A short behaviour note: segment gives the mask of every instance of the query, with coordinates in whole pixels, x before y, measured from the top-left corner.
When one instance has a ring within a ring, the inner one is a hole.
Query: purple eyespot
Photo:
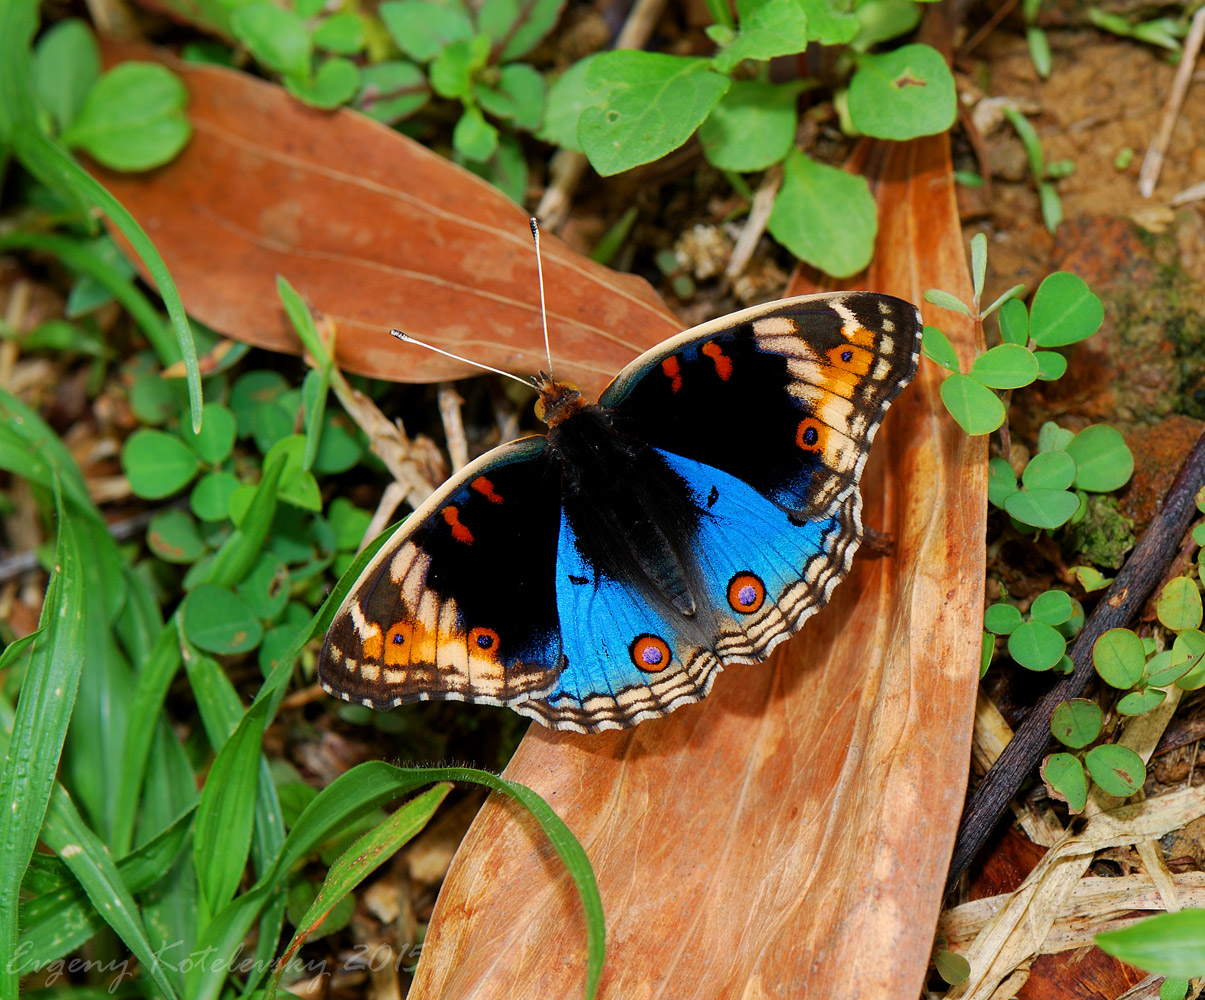
[[[852,351],[847,350],[847,351],[842,352],[841,357],[842,361],[847,363],[851,361],[852,357]]]
[[[660,664],[663,658],[661,650],[655,646],[650,644],[643,649],[640,654],[641,658],[646,665],[653,666]]]
[[[405,640],[403,635],[400,633],[396,633],[393,635],[392,642],[395,644],[403,644]]]
[[[758,594],[756,588],[751,584],[747,584],[738,589],[738,599],[741,606],[750,606],[757,600]]]

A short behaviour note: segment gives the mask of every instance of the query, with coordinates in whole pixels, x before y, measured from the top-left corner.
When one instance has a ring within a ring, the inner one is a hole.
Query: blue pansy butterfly
[[[861,538],[859,477],[883,414],[917,370],[921,325],[917,308],[904,300],[872,292],[807,295],[753,307],[686,331],[640,356],[620,372],[592,406],[573,385],[540,373],[533,379],[548,432],[500,446],[468,465],[408,518],[363,571],[332,623],[321,657],[318,679],[330,694],[381,710],[417,700],[450,699],[505,705],[552,728],[589,732],[634,725],[705,697],[724,664],[759,662],[822,606],[847,571]]]

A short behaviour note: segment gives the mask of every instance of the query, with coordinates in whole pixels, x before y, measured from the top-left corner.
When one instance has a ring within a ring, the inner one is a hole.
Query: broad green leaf
[[[1133,456],[1119,431],[1110,425],[1098,424],[1086,428],[1078,433],[1065,448],[1076,462],[1077,475],[1075,484],[1077,488],[1094,492],[1107,492],[1118,489],[1129,480],[1134,468]]]
[[[1054,351],[1034,351],[1034,357],[1038,365],[1038,379],[1045,381],[1056,381],[1066,372],[1068,362],[1064,356]]]
[[[69,18],[49,27],[39,39],[34,51],[33,70],[33,85],[39,103],[53,118],[56,129],[61,132],[73,122],[84,105],[88,94],[101,74],[101,59],[95,37],[86,22],[77,18]]]
[[[387,30],[404,53],[419,63],[431,62],[452,43],[467,40],[474,35],[473,25],[465,9],[460,4],[432,2],[425,0],[388,0],[380,5],[378,11]]]
[[[735,38],[715,56],[716,70],[727,73],[745,59],[768,60],[774,57],[802,52],[808,41],[808,19],[801,0],[736,0],[739,30]]]
[[[903,140],[944,132],[953,125],[956,115],[956,104],[954,79],[943,57],[932,47],[920,44],[910,44],[880,55],[864,54],[850,83],[848,99],[850,117],[859,131],[877,138]]]
[[[1004,508],[1011,516],[1024,523],[1040,529],[1052,530],[1065,524],[1075,512],[1079,504],[1078,496],[1063,490],[1049,489],[1025,489],[1013,494],[1006,499]]]
[[[492,61],[500,63],[506,63],[520,58],[537,45],[555,26],[565,5],[565,0],[528,0],[522,3],[517,0],[485,0],[477,14],[478,27],[497,43],[504,43]]]
[[[183,83],[166,67],[151,63],[128,62],[121,64],[104,74],[90,91],[78,115],[62,136],[63,144],[73,148],[82,148],[102,164],[115,170],[130,171],[144,170],[170,162],[188,141],[192,131],[185,112],[188,93]]]
[[[1076,814],[1083,811],[1087,801],[1087,783],[1083,768],[1078,759],[1070,754],[1060,752],[1049,755],[1043,762],[1041,769],[1042,779],[1053,796],[1066,802],[1071,813]]]
[[[1067,490],[1071,487],[1076,477],[1077,470],[1074,460],[1064,451],[1040,452],[1029,461],[1022,473],[1022,484],[1029,489]]]
[[[225,472],[210,472],[201,476],[190,493],[189,499],[191,511],[201,520],[207,522],[219,522],[230,518],[230,499],[241,484],[235,475]]]
[[[1096,642],[1093,649],[1093,660],[1096,671],[1101,678],[1112,687],[1123,690],[1133,687],[1142,679],[1146,658],[1142,640],[1132,631],[1122,628],[1107,630]]]
[[[877,231],[876,205],[864,178],[814,161],[792,148],[785,161],[783,181],[767,223],[771,234],[798,258],[836,277],[845,277],[856,273],[869,264]]]
[[[1029,332],[1029,315],[1024,303],[1019,299],[1013,298],[1008,300],[1001,306],[999,320],[1001,336],[1004,343],[1023,346],[1028,342]]]
[[[311,73],[312,44],[310,33],[301,17],[292,11],[271,3],[255,2],[236,8],[231,16],[231,23],[236,36],[258,61],[271,70],[282,75],[305,80]]]
[[[970,307],[955,295],[940,289],[928,289],[924,294],[924,300],[941,308],[968,316],[973,315]]]
[[[1003,424],[1005,417],[1005,408],[996,393],[968,375],[952,374],[941,383],[940,394],[946,408],[966,433],[974,435],[987,434],[996,430]]]
[[[1146,971],[1163,975],[1195,978],[1205,975],[1205,909],[1183,909],[1178,912],[1162,914],[1121,929],[1097,935],[1096,943],[1107,954]]]
[[[1188,629],[1178,634],[1171,649],[1173,663],[1187,663],[1190,669],[1174,682],[1183,690],[1197,690],[1205,685],[1205,634],[1198,630]]]
[[[968,374],[990,388],[1003,389],[1017,388],[1032,383],[1038,376],[1038,364],[1033,353],[1023,347],[1012,344],[1001,344],[990,349],[975,359]]]
[[[938,949],[933,956],[934,967],[945,983],[955,985],[968,979],[972,970],[969,961],[960,954],[942,949]]]
[[[425,74],[417,64],[404,60],[393,60],[360,67],[360,89],[354,104],[366,115],[385,124],[392,124],[413,114],[420,109],[429,101],[431,92]]]
[[[1021,613],[1015,606],[1004,603],[997,603],[989,606],[985,611],[984,624],[987,631],[999,635],[1007,635],[1014,631],[1023,621]]]
[[[313,45],[321,49],[343,55],[355,55],[363,49],[365,41],[364,22],[360,15],[348,11],[334,14],[322,20],[315,28],[312,34]]]
[[[858,31],[850,41],[851,48],[859,52],[867,52],[876,45],[912,32],[920,22],[920,5],[912,0],[866,0],[856,5],[853,14],[858,23]],[[835,44],[826,40],[824,44]],[[809,3],[809,17],[811,7]]]
[[[990,503],[999,508],[1003,508],[1009,496],[1017,492],[1019,488],[1011,467],[1005,459],[998,457],[989,460],[988,498]]]
[[[607,91],[604,107],[587,107],[583,112],[578,127],[578,140],[594,168],[605,177],[657,159],[683,144],[690,137],[729,88],[730,79],[713,71],[709,60],[638,51],[613,51],[596,55],[585,77],[590,90]]]
[[[1136,793],[1143,785],[1146,775],[1146,769],[1141,757],[1129,748],[1119,745],[1102,745],[1089,750],[1085,758],[1085,764],[1093,780],[1108,794],[1120,797],[1127,797]]]
[[[1062,428],[1052,421],[1045,421],[1039,430],[1038,445],[1039,452],[1056,451],[1065,451],[1075,435],[1072,431]]]
[[[437,55],[428,70],[431,87],[439,96],[451,99],[467,98],[471,94],[474,74],[486,65],[489,54],[489,38],[483,35],[477,35],[468,39],[451,42]],[[480,110],[465,108],[474,111],[480,116]]]
[[[203,422],[201,431],[194,434],[189,427],[181,428],[180,435],[181,439],[192,448],[203,461],[211,465],[216,465],[225,461],[232,453],[236,432],[236,422],[232,411],[222,403],[208,403],[202,408]]]
[[[1030,608],[1030,615],[1034,619],[1056,627],[1071,619],[1074,613],[1074,603],[1068,594],[1060,590],[1051,590],[1043,593],[1034,599]]]
[[[1079,601],[1070,598],[1071,614],[1067,619],[1055,626],[1068,640],[1075,638],[1084,625],[1085,617],[1083,606]]]
[[[1165,692],[1155,687],[1148,687],[1142,690],[1130,692],[1118,700],[1116,708],[1119,714],[1130,716],[1141,715],[1155,708],[1165,700],[1166,696]]]
[[[957,355],[951,343],[944,333],[939,328],[929,325],[924,325],[922,339],[924,356],[952,372],[959,372],[959,365]]]
[[[497,82],[489,87],[479,83],[474,88],[474,93],[483,110],[496,117],[514,120],[517,127],[527,130],[538,128],[543,116],[544,94],[544,80],[539,72],[525,63],[517,63],[502,67],[499,72]]]
[[[535,135],[542,140],[559,147],[582,152],[578,137],[578,124],[582,114],[587,107],[603,108],[608,100],[609,88],[598,90],[588,87],[586,80],[589,68],[596,56],[592,54],[570,66],[563,74],[554,81],[548,91],[542,127]]]
[[[169,496],[183,488],[195,475],[200,465],[198,458],[178,436],[155,430],[142,429],[134,432],[126,441],[121,454],[122,467],[135,494],[146,499],[158,499]]]
[[[1009,653],[1017,663],[1029,670],[1038,671],[1049,670],[1057,664],[1066,651],[1066,642],[1063,636],[1054,628],[1039,621],[1030,620],[1021,624],[1009,635],[1008,644]]]
[[[1103,713],[1099,705],[1090,700],[1077,698],[1058,705],[1052,714],[1050,724],[1051,732],[1062,744],[1077,749],[1087,746],[1095,740],[1100,734],[1103,722]]]
[[[263,635],[262,626],[244,601],[228,589],[208,583],[200,583],[187,595],[181,607],[181,619],[185,635],[189,641],[201,649],[223,655],[249,651],[258,645]]]
[[[1057,272],[1050,275],[1042,282],[1034,296],[1030,314],[1031,335],[1038,346],[1049,348],[1073,344],[1090,336],[1099,329],[1103,321],[1103,306],[1099,298],[1093,294],[1081,278],[1068,272]]]
[[[461,154],[470,160],[481,162],[489,159],[498,147],[499,133],[495,127],[486,121],[479,109],[474,106],[465,109],[453,130],[453,146]]]
[[[1112,582],[1112,578],[1106,578],[1093,566],[1071,566],[1070,571],[1076,578],[1082,588],[1088,593],[1107,587]]]
[[[170,508],[159,512],[151,519],[146,536],[148,547],[160,558],[168,562],[190,564],[200,557],[206,550],[195,521],[189,514],[176,508]]]
[[[795,103],[803,84],[783,85],[756,80],[736,80],[699,128],[699,138],[705,157],[717,169],[744,172],[760,171],[783,160],[794,144],[798,117]]]
[[[1202,623],[1202,601],[1200,592],[1192,578],[1182,576],[1174,578],[1164,586],[1158,597],[1156,609],[1159,620],[1169,630],[1199,629]]]
[[[325,110],[333,109],[349,102],[360,89],[360,76],[358,66],[348,58],[334,57],[324,61],[312,75],[300,76],[286,75],[283,81],[288,91],[308,105]]]

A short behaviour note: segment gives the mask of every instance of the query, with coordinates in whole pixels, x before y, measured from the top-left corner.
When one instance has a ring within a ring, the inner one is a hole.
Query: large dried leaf
[[[731,668],[719,678],[708,700],[629,731],[585,737],[532,727],[505,773],[542,793],[580,838],[595,867],[608,919],[608,955],[600,995],[611,998],[912,997],[921,991],[964,791],[978,671],[983,590],[986,473],[984,439],[969,440],[940,405],[937,367],[926,363],[885,419],[864,477],[865,522],[895,537],[891,556],[860,556],[829,607],[763,665]],[[491,799],[475,822],[454,862],[433,915],[411,998],[573,997],[583,995],[586,933],[572,884],[530,820],[504,802]],[[927,287],[940,286],[970,298],[945,135],[887,147],[874,162],[882,231],[867,286],[918,301]],[[973,329],[935,314],[968,364],[974,344]]]
[[[276,293],[276,275],[284,275],[315,309],[332,317],[338,328],[337,361],[346,370],[401,382],[429,381],[469,374],[473,369],[430,352],[401,345],[386,334],[392,326],[488,365],[525,375],[545,366],[534,251],[525,213],[492,186],[408,138],[352,111],[320,112],[300,104],[281,88],[229,70],[183,64],[143,49],[109,44],[106,58],[162,58],[185,80],[190,92],[189,116],[196,133],[180,157],[160,170],[136,176],[92,169],[151,235],[175,279],[189,313],[227,336],[263,347],[301,353]],[[577,381],[588,394],[599,391],[628,360],[682,328],[645,281],[597,265],[547,234],[542,242],[550,329],[557,376]]]

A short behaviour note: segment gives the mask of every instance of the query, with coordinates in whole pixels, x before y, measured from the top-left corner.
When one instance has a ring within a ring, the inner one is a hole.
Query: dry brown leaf
[[[401,345],[386,335],[391,326],[480,362],[525,376],[546,367],[534,253],[525,212],[489,184],[397,132],[352,111],[322,112],[305,107],[279,87],[224,68],[184,64],[149,49],[109,44],[105,54],[110,60],[160,58],[182,77],[190,91],[189,117],[196,131],[183,153],[167,167],[142,175],[116,174],[95,166],[91,169],[147,230],[168,265],[190,314],[223,334],[264,348],[301,353],[276,292],[276,275],[285,276],[313,308],[331,317],[338,327],[337,361],[345,370],[402,382],[424,382],[468,375],[473,369],[433,353]],[[645,280],[597,265],[549,234],[541,238],[553,354],[558,377],[575,380],[589,395],[598,392],[625,363],[682,328]]]
[[[986,470],[983,440],[971,441],[944,415],[935,371],[928,364],[887,416],[863,478],[866,523],[895,535],[891,557],[859,558],[829,607],[763,665],[732,668],[720,676],[708,700],[629,731],[584,737],[532,727],[505,773],[542,794],[581,840],[594,866],[608,920],[608,958],[599,995],[610,998],[914,997],[922,986],[965,785],[977,675],[983,590]],[[472,827],[443,886],[410,996],[416,998],[582,996],[585,964],[585,928],[573,885],[531,819],[504,801],[491,798]],[[880,239],[868,286],[917,301],[933,285],[970,295],[944,136],[892,146],[879,162]],[[966,361],[975,345],[970,325],[952,326],[941,319]]]

